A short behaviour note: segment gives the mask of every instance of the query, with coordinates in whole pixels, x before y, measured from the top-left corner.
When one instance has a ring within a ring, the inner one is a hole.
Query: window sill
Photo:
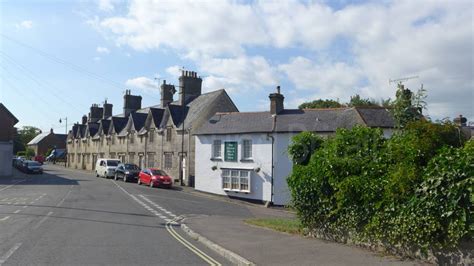
[[[253,158],[244,158],[246,159],[241,159],[240,162],[244,162],[249,163],[254,162]]]
[[[233,189],[223,188],[223,190],[227,192],[242,193],[249,194],[250,192],[251,191],[246,191]]]
[[[222,158],[216,157],[214,158],[209,159],[212,161],[222,161]]]

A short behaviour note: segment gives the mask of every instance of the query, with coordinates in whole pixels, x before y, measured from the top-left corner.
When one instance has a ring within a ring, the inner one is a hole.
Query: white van
[[[114,176],[116,167],[117,167],[120,162],[120,160],[116,159],[110,159],[100,158],[102,159],[97,159],[96,165],[95,167],[96,177],[106,177],[104,178],[112,177]]]

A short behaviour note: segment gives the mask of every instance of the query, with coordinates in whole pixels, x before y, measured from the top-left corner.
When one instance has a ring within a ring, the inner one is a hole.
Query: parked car
[[[162,170],[155,168],[149,168],[145,169],[139,173],[138,182],[137,180],[138,185],[143,184],[141,183],[151,186],[149,187],[154,187],[156,186],[161,187],[165,187],[170,188],[172,185],[172,179],[167,173]]]
[[[34,157],[33,160],[39,162],[41,164],[43,164],[45,161],[45,157],[41,155],[38,155]]]
[[[125,182],[132,180],[136,181],[140,172],[140,168],[137,165],[128,163],[122,163],[117,166],[117,167],[115,171],[114,179],[117,180],[120,178]]]
[[[104,177],[106,178],[113,177],[115,173],[115,170],[120,162],[121,164],[120,160],[116,159],[107,159],[101,158],[96,161],[95,171],[96,173],[96,177]]]
[[[43,172],[43,168],[41,164],[39,162],[27,160],[28,161],[24,161],[23,164],[22,170],[27,173],[35,173],[42,174]]]

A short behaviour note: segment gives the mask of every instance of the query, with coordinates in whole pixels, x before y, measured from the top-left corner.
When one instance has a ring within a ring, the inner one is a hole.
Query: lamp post
[[[62,123],[62,121],[64,118],[65,123],[65,128],[66,136],[68,132],[67,121],[67,117],[63,118],[62,118],[59,119],[59,123]]]

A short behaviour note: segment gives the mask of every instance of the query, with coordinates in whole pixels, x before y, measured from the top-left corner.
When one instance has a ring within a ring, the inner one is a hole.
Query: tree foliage
[[[302,109],[321,108],[336,108],[343,107],[345,106],[336,101],[328,99],[324,100],[323,99],[319,99],[310,102],[306,102],[298,106],[300,107],[297,108]]]
[[[399,83],[398,88],[396,92],[396,98],[393,103],[393,107],[392,111],[397,127],[402,128],[408,123],[412,121],[416,121],[423,118],[422,112],[426,105],[425,98],[426,100],[426,90],[422,88],[415,93],[410,90],[405,88],[403,84]]]
[[[414,121],[407,124],[403,130],[397,133],[389,139],[384,139],[382,130],[363,127],[356,127],[350,130],[339,129],[334,136],[324,140],[313,151],[307,164],[295,164],[288,181],[292,196],[292,203],[305,227],[322,233],[363,242],[380,243],[403,249],[414,248],[424,251],[430,248],[444,249],[456,246],[461,239],[472,239],[473,212],[474,141],[466,142],[452,124],[436,124],[426,121]],[[295,137],[289,148],[307,145],[309,137],[308,133],[303,133],[300,138]],[[290,148],[289,154],[293,154]]]
[[[364,107],[379,106],[379,104],[375,101],[368,98],[361,98],[359,94],[355,94],[357,95],[351,96],[349,103],[348,102],[347,106],[352,107]]]
[[[24,126],[19,130],[18,130],[17,134],[15,137],[14,143],[15,143],[17,152],[18,151],[22,151],[26,150],[27,144],[28,143],[35,137],[42,132],[41,131],[40,129],[32,126]]]

